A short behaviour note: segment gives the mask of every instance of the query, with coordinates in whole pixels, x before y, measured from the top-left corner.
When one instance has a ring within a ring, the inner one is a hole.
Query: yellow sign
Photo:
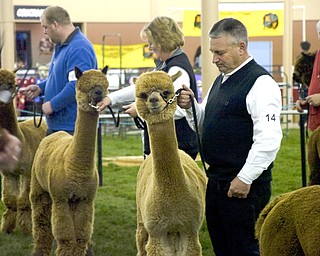
[[[261,10],[259,11],[248,11],[232,12],[234,11],[226,12],[219,12],[219,19],[230,17],[240,20],[247,28],[249,37],[277,36],[283,36],[284,30],[284,17],[283,10],[274,10],[270,11],[266,10]],[[183,28],[184,36],[201,36],[201,16],[199,11],[185,11],[183,21]]]
[[[119,46],[104,46],[104,56],[102,53],[102,45],[98,44],[94,44],[93,46],[96,54],[98,63],[98,67],[101,68],[107,65],[111,68],[151,68],[155,67],[155,62],[154,64],[153,56],[148,50],[145,44],[126,45],[121,47]]]
[[[200,11],[184,11],[183,20],[183,30],[184,36],[201,36],[201,16]]]

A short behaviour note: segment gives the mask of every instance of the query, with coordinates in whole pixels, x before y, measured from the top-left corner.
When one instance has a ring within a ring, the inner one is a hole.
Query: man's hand
[[[41,92],[41,90],[39,86],[34,84],[30,84],[32,85],[28,85],[22,93],[26,96],[27,99],[33,99],[37,97]]]
[[[308,96],[303,100],[298,100],[296,103],[296,108],[298,112],[303,112],[303,110],[307,109],[309,103],[310,106],[316,107],[320,106],[320,94],[313,94]]]
[[[308,104],[306,100],[298,100],[296,103],[296,107],[297,111],[302,113],[306,108],[307,110]]]
[[[320,106],[320,94],[312,94],[314,95],[307,96],[306,99],[307,103],[310,103],[308,104],[314,107],[316,107]]]
[[[50,101],[46,102],[42,105],[42,110],[44,114],[48,116],[49,115],[53,113],[53,109],[52,109]]]
[[[188,86],[184,85],[183,84],[183,89],[178,97],[178,101],[177,102],[180,107],[184,109],[189,109],[191,106],[191,97],[192,99],[194,98],[194,94],[193,92]]]
[[[230,197],[245,198],[246,198],[250,190],[251,185],[246,184],[243,182],[237,177],[235,178],[234,178],[230,184],[230,186],[227,194],[229,198]]]

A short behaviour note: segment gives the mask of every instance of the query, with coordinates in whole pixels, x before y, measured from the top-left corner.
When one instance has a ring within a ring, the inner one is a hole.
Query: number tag
[[[269,114],[266,115],[268,122],[271,121],[276,121],[276,117],[274,113],[271,117]]]

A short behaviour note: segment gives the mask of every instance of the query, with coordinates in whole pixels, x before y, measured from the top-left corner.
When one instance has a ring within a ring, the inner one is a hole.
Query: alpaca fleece
[[[50,255],[53,239],[57,242],[56,255],[80,256],[87,255],[93,255],[91,237],[93,232],[94,210],[94,202],[98,185],[98,177],[95,158],[97,129],[99,114],[92,106],[106,96],[108,85],[105,68],[102,72],[98,70],[90,70],[83,72],[75,68],[77,78],[76,91],[76,98],[78,106],[78,111],[74,136],[62,131],[51,134],[42,141],[36,154],[32,170],[31,191],[30,195],[32,208],[33,234],[34,245],[33,250],[33,255]]]
[[[176,109],[176,101],[168,105],[169,100],[173,98],[174,92],[173,82],[180,74],[171,77],[161,70],[142,74],[136,81],[136,105],[139,115],[146,120],[150,139],[151,153],[141,165],[137,178],[137,189],[136,193],[137,215],[136,243],[139,256],[146,255],[169,256],[185,256],[190,255],[197,256],[202,255],[202,249],[199,240],[199,232],[204,218],[206,178],[205,174],[191,157],[179,149],[176,137],[173,116]]]
[[[35,127],[32,119],[20,122],[17,119],[15,105],[15,99],[13,98],[7,103],[0,102],[0,127],[5,128],[13,135],[20,139],[22,145],[22,149],[20,158],[16,168],[13,170],[0,169],[2,177],[2,200],[4,204],[4,212],[1,221],[1,232],[9,234],[13,232],[18,225],[23,234],[30,235],[32,230],[31,211],[31,207],[29,198],[31,174],[31,169],[36,151],[40,143],[46,134],[47,126],[45,121],[42,122],[39,128]],[[15,74],[9,70],[0,69],[0,92],[7,91],[14,96],[16,91]]]

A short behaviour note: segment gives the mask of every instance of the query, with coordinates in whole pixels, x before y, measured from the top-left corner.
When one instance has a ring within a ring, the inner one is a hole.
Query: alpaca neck
[[[155,172],[155,176],[159,182],[171,183],[175,183],[176,181],[181,182],[184,178],[183,172],[181,171],[182,167],[178,151],[178,146],[175,129],[174,121],[175,120],[171,119],[163,123],[153,124],[148,124],[148,129],[150,140],[150,147],[153,160],[153,168]]]
[[[99,115],[98,113],[86,112],[82,111],[78,109],[78,113],[75,127],[75,131],[73,136],[73,140],[70,149],[73,152],[69,154],[71,157],[70,161],[78,166],[84,167],[92,168],[94,164],[95,150],[97,130],[98,119]]]
[[[16,110],[15,110],[13,102],[12,103],[6,104],[4,104],[0,103],[0,118],[1,122],[0,127],[7,129],[10,133],[20,138],[21,134],[18,124],[18,121],[16,115]]]

